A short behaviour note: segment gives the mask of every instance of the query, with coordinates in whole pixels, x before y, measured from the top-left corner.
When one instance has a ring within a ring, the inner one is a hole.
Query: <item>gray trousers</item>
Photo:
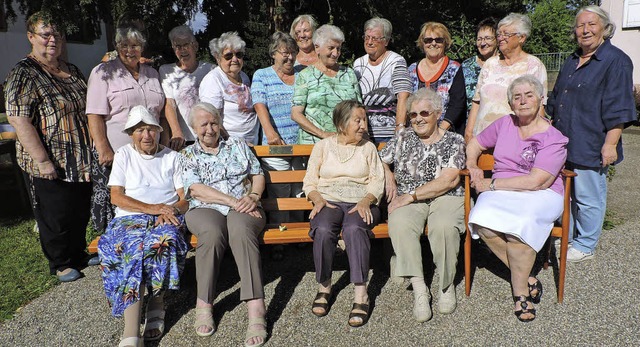
[[[357,204],[349,203],[329,202],[338,208],[324,207],[310,222],[311,229],[309,234],[313,241],[313,255],[317,282],[321,283],[331,279],[333,259],[340,232],[345,243],[349,263],[350,279],[351,283],[364,283],[368,280],[371,229],[380,221],[380,209],[374,205],[370,206],[373,217],[373,223],[368,225],[364,222],[357,212],[350,214],[346,213]]]
[[[217,210],[206,208],[197,208],[187,212],[185,216],[187,227],[198,239],[196,250],[196,268],[197,294],[198,298],[208,303],[212,303],[216,295],[215,291],[221,263],[226,249],[230,247],[236,262],[241,282],[240,300],[244,301],[259,298],[264,298],[261,258],[259,250],[259,235],[265,226],[265,213],[259,208],[262,218],[258,218],[231,210],[226,217]]]
[[[420,236],[423,235],[425,223],[428,227],[428,239],[433,256],[433,260],[439,272],[439,280],[440,290],[444,290],[453,283],[456,272],[456,268],[460,245],[460,235],[465,231],[464,224],[464,198],[445,195],[434,199],[431,203],[417,202],[401,207],[393,211],[389,216],[388,223],[390,236],[396,256],[396,265],[395,272],[396,276],[413,277],[413,276],[424,277],[422,262]]]

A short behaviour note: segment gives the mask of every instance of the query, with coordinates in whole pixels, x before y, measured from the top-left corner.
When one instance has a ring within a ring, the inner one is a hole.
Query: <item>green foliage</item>
[[[529,14],[533,24],[533,28],[531,36],[527,39],[526,46],[526,51],[533,54],[540,53],[566,52],[575,50],[575,45],[570,36],[575,15],[575,11],[568,8],[567,0],[543,0],[541,1],[534,1],[538,3],[533,5],[533,1],[529,1],[534,10]]]
[[[37,235],[33,230],[34,220],[14,220],[2,219],[0,223],[0,279],[0,294],[0,322],[11,318],[17,309],[40,295],[58,283],[57,279],[49,274],[48,263],[41,251]]]

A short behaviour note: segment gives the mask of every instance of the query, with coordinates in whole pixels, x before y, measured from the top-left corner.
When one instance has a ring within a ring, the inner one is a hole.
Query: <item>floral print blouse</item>
[[[411,127],[399,131],[386,145],[379,153],[382,161],[388,165],[394,164],[394,173],[399,194],[406,194],[427,183],[439,177],[443,169],[447,168],[464,169],[466,160],[464,138],[456,133],[449,131],[437,142],[427,145],[423,144]],[[464,187],[460,184],[443,195],[464,196]]]
[[[258,160],[242,138],[230,137],[226,140],[219,138],[219,151],[216,155],[205,152],[198,141],[182,150],[181,162],[183,173],[183,181],[186,198],[189,202],[189,209],[200,208],[211,208],[217,210],[226,216],[230,210],[229,206],[219,204],[202,202],[192,197],[189,188],[194,184],[203,184],[213,188],[223,193],[228,194],[238,199],[249,194],[251,189],[250,175],[262,175],[263,173]]]

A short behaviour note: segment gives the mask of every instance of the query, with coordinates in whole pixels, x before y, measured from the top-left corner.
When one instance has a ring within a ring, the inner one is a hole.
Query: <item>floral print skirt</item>
[[[178,217],[182,225],[165,224],[154,227],[157,216],[141,214],[118,217],[111,220],[104,235],[100,239],[98,245],[98,251],[105,293],[112,309],[112,314],[117,317],[121,316],[126,308],[140,300],[140,287],[142,283],[155,296],[160,295],[164,289],[179,289],[179,278],[184,266],[185,258],[188,246],[183,237],[184,221],[183,215]]]

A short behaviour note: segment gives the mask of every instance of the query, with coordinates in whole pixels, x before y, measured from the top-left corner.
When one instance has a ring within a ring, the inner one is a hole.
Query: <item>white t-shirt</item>
[[[159,73],[163,91],[167,99],[172,99],[176,102],[178,121],[184,137],[188,141],[195,141],[197,136],[189,126],[189,113],[191,108],[199,99],[198,93],[201,82],[205,75],[213,69],[215,65],[200,61],[195,71],[191,73],[187,72],[175,64],[167,64],[160,66]]]
[[[160,203],[169,204],[176,203],[179,199],[176,190],[183,187],[181,172],[179,168],[179,154],[166,146],[153,157],[141,154],[134,149],[132,144],[127,144],[116,151],[109,180],[108,186],[121,186],[125,188],[125,195],[148,204],[156,204]],[[115,218],[129,215],[142,214],[139,212],[132,212],[116,207],[115,212]]]
[[[210,103],[219,110],[222,110],[223,124],[229,135],[241,138],[250,143],[257,144],[259,124],[257,116],[254,110],[250,89],[250,78],[243,72],[240,73],[242,81],[242,85],[237,85],[230,81],[220,67],[217,67],[204,77],[200,85],[199,93],[200,101]]]

